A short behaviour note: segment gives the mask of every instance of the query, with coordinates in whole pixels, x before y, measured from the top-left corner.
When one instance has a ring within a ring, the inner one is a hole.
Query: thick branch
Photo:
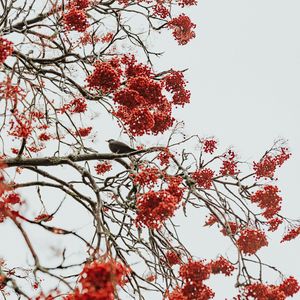
[[[125,154],[103,153],[80,154],[76,155],[72,154],[72,155],[61,157],[54,157],[32,158],[11,158],[5,159],[0,162],[8,167],[12,167],[33,166],[53,166],[57,165],[68,164],[71,162],[75,162],[95,160],[114,160],[127,157],[133,156],[138,154],[147,153],[158,151],[160,151],[164,148],[160,147],[154,147],[144,150],[140,150]]]

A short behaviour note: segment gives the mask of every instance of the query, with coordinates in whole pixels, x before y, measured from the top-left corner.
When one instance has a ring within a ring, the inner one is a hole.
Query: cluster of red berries
[[[197,0],[180,0],[178,4],[178,5],[182,7],[189,6],[197,5]]]
[[[89,0],[74,0],[69,3],[68,8],[69,8],[67,12],[63,14],[63,21],[66,31],[70,31],[74,30],[80,32],[85,32],[89,25],[87,18],[87,15],[85,9],[90,5]]]
[[[81,10],[88,8],[90,4],[90,0],[72,0],[69,2],[69,6],[74,7]]]
[[[4,63],[4,62],[7,58],[8,57],[12,54],[14,49],[13,48],[13,43],[9,41],[1,36],[0,37],[0,64]]]
[[[209,278],[211,273],[211,268],[209,264],[207,264],[203,261],[197,261],[189,260],[188,263],[184,264],[180,266],[179,274],[183,282],[183,287],[176,287],[171,293],[167,293],[168,300],[192,300],[196,299],[207,300],[214,298],[214,293],[208,286],[203,283],[203,281]]]
[[[167,191],[172,195],[178,199],[178,203],[179,202],[182,200],[185,189],[186,188],[182,186],[182,181],[183,181],[182,177],[178,176],[169,176],[165,178],[165,179],[168,184],[168,188],[165,190]]]
[[[144,225],[152,229],[156,229],[160,228],[163,223],[168,219],[173,216],[175,211],[178,207],[178,198],[172,195],[166,190],[159,191],[150,191],[139,196],[136,203],[137,209],[137,216],[135,222],[139,227]]]
[[[180,253],[178,251],[170,250],[171,251],[167,251],[166,254],[165,254],[168,265],[171,266],[179,264],[183,263],[182,262]]]
[[[44,132],[42,133],[38,136],[38,139],[41,141],[47,141],[51,139],[52,138],[51,134],[47,133],[48,132]]]
[[[119,118],[122,120],[127,127],[129,132],[134,135],[138,136],[151,133],[155,134],[162,133],[173,125],[174,119],[171,115],[172,111],[172,105],[162,93],[163,89],[163,82],[155,80],[149,76],[149,77],[143,75],[139,77],[137,73],[135,77],[131,77],[127,80],[126,87],[115,93],[114,100],[119,106],[115,114]],[[130,69],[134,69],[132,65]]]
[[[184,45],[188,43],[191,39],[195,38],[196,34],[195,34],[194,30],[196,26],[195,24],[191,22],[190,18],[184,14],[182,14],[177,17],[172,19],[168,22],[168,27],[173,30],[173,35],[175,39],[178,43],[180,45]]]
[[[273,218],[269,220],[268,221],[267,223],[269,227],[268,231],[273,231],[273,232],[277,230],[279,226],[283,223],[283,219],[281,218],[276,217],[278,218]]]
[[[120,68],[119,59],[113,59],[107,62],[97,61],[94,65],[94,70],[92,74],[88,76],[86,80],[89,88],[98,90],[105,94],[108,93],[113,92],[117,90],[121,84],[121,78],[122,72]]]
[[[81,98],[76,98],[71,101],[68,103],[64,105],[59,110],[62,114],[66,112],[70,112],[71,114],[78,113],[84,113],[87,109],[87,104],[85,98],[79,97]]]
[[[221,229],[221,233],[225,236],[229,236],[234,235],[238,232],[239,226],[237,223],[230,221],[228,222],[224,225],[226,226]]]
[[[297,227],[290,229],[283,237],[281,241],[281,243],[287,241],[289,241],[296,238],[296,237],[300,235],[300,226],[297,226]]]
[[[281,210],[281,203],[282,199],[278,194],[279,190],[277,186],[268,185],[263,187],[263,189],[259,190],[254,194],[250,196],[250,198],[253,203],[257,203],[257,204],[261,209],[265,209],[265,210],[262,214],[265,218],[270,219]]]
[[[213,139],[206,139],[202,142],[203,144],[203,150],[206,154],[207,153],[213,154],[214,152],[217,148],[217,141]]]
[[[253,168],[255,172],[256,178],[259,179],[263,177],[269,178],[273,178],[277,167],[281,167],[283,163],[290,158],[291,154],[288,150],[288,149],[283,147],[282,149],[281,147],[281,153],[276,155],[272,155],[268,154],[263,157],[260,162],[253,162]]]
[[[27,116],[23,114],[18,114],[17,110],[14,114],[14,119],[11,119],[10,122],[10,130],[9,134],[18,138],[26,138],[31,135],[33,129],[32,120],[32,119]]]
[[[163,19],[166,19],[170,14],[170,9],[164,6],[165,5],[162,5],[166,3],[158,3],[153,6],[152,7],[153,13],[154,15],[159,17]]]
[[[165,148],[158,154],[157,158],[160,162],[160,165],[163,166],[169,166],[171,158],[174,157],[174,156],[169,149],[170,148]]]
[[[81,288],[75,289],[75,292],[65,297],[64,296],[64,300],[81,300],[85,299],[90,300],[94,299],[101,300],[112,300],[116,298],[114,296],[117,286],[123,286],[126,282],[126,276],[130,274],[130,269],[121,264],[113,260],[110,260],[106,262],[95,261],[89,264],[85,265],[81,273],[79,281]]]
[[[202,169],[195,171],[196,172],[192,173],[192,177],[195,181],[197,185],[205,189],[209,189],[211,188],[214,175],[214,173],[211,169],[207,168],[203,169]]]
[[[237,245],[240,251],[246,254],[247,254],[251,255],[256,253],[259,249],[265,246],[268,246],[268,242],[266,236],[264,232],[258,229],[246,228],[240,232],[240,236],[237,240]]]
[[[3,99],[4,99],[11,104],[11,107],[16,107],[17,103],[25,99],[26,94],[19,85],[16,85],[12,83],[12,79],[8,77],[6,79],[1,82],[0,83],[0,98]]]
[[[98,175],[102,175],[106,173],[107,172],[109,172],[112,168],[112,166],[110,162],[105,161],[105,162],[98,163],[95,167],[95,170]]]
[[[4,221],[6,217],[13,217],[15,212],[13,208],[13,206],[18,204],[22,204],[22,201],[19,195],[13,192],[11,193],[5,194],[1,196],[0,201],[0,223]]]
[[[217,260],[213,261],[210,262],[211,272],[213,274],[217,274],[221,273],[225,275],[226,276],[231,276],[233,272],[235,269],[233,265],[226,259],[222,256],[220,256]]]
[[[179,105],[183,106],[188,103],[190,102],[190,95],[191,97],[190,91],[186,90],[186,82],[184,78],[183,73],[178,71],[173,71],[165,77],[165,87],[167,91],[173,93],[173,98],[172,103],[175,105]]]
[[[82,137],[86,137],[87,136],[91,133],[92,127],[84,127],[82,128],[78,128],[75,134],[78,136]]]
[[[138,184],[142,186],[146,186],[150,187],[152,186],[158,181],[160,173],[159,174],[159,169],[158,169],[155,167],[140,167],[139,170],[138,174],[134,175],[133,177],[134,177],[133,181],[136,185]]]
[[[46,130],[50,127],[42,120],[45,119],[45,114],[39,111],[34,110],[26,113],[20,113],[16,108],[12,114],[9,122],[10,126],[8,134],[19,139],[25,138],[26,139],[33,138],[32,142],[26,145],[26,150],[35,153],[44,149],[45,147],[44,143],[50,140],[55,139],[55,136]],[[19,149],[12,147],[11,150],[13,154],[19,154]]]
[[[265,299],[269,299],[284,300],[288,297],[295,295],[300,289],[300,287],[297,281],[294,277],[291,276],[283,281],[280,285],[276,286],[277,285],[267,285],[260,283],[256,283],[248,285],[245,287],[245,291],[244,296],[248,299],[258,300]]]
[[[231,150],[230,150],[222,157],[224,158],[222,164],[220,171],[220,174],[224,176],[233,176],[238,172],[237,167],[237,163],[235,160],[235,153]]]
[[[204,226],[211,226],[218,222],[218,220],[216,216],[211,214],[207,217],[207,218],[205,222]]]
[[[119,59],[114,58],[109,61],[98,61],[94,64],[95,69],[86,79],[89,88],[95,90],[100,91],[104,94],[113,94],[113,100],[117,106],[113,113],[126,127],[129,133],[133,135],[138,136],[145,134],[155,134],[162,133],[173,125],[174,119],[172,116],[172,105],[179,105],[183,106],[187,103],[189,103],[190,93],[186,88],[186,83],[181,72],[172,71],[163,77],[159,77],[152,73],[150,68],[143,64],[138,63],[133,55],[126,55]],[[168,101],[167,92],[172,95],[172,100]]]

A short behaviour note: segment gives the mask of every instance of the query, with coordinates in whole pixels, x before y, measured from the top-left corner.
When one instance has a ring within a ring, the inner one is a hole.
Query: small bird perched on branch
[[[112,139],[107,140],[107,141],[109,145],[109,150],[110,148],[111,152],[118,154],[124,154],[133,152],[138,150],[132,148],[124,143],[113,139]]]

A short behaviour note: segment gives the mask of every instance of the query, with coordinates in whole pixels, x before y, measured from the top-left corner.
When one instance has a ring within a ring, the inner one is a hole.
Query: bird
[[[130,153],[138,150],[132,148],[126,144],[122,142],[112,139],[110,139],[106,141],[109,145],[109,150],[110,148],[111,152],[118,154],[123,154]]]

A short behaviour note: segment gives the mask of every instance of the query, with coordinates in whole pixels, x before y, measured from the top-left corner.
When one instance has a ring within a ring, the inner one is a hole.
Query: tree
[[[215,138],[183,135],[182,122],[174,120],[174,108],[183,108],[191,100],[183,70],[161,70],[154,63],[154,58],[162,54],[147,45],[148,38],[169,29],[180,46],[195,38],[195,24],[180,9],[197,4],[194,0],[164,1],[103,1],[79,0],[63,1],[10,0],[1,2],[0,71],[1,130],[0,225],[13,227],[15,235],[24,245],[24,252],[29,252],[29,259],[20,265],[13,261],[0,261],[0,290],[3,298],[38,299],[137,299],[202,300],[215,298],[207,280],[217,274],[234,277],[238,299],[285,299],[296,294],[300,288],[294,276],[285,276],[277,268],[262,261],[259,255],[260,248],[267,247],[272,233],[285,224],[287,231],[281,242],[289,241],[300,234],[299,221],[291,220],[281,214],[282,197],[276,182],[275,173],[291,155],[283,140],[278,141],[257,161],[249,164],[241,161],[232,148],[221,152]],[[203,226],[216,228],[215,234],[231,241],[236,252],[229,257],[224,253],[212,259],[194,257],[181,239],[175,217],[181,212],[187,216],[192,209],[207,213]],[[120,154],[99,152],[94,146],[95,139],[117,122],[121,131],[136,151]],[[139,145],[137,137],[163,135],[167,138],[165,145]],[[55,251],[51,259],[45,254],[41,243],[36,243],[36,235],[50,240]],[[269,284],[263,276],[265,269],[270,269],[280,277],[280,283]],[[83,229],[79,218],[71,218],[75,210],[86,223]],[[58,242],[63,244],[63,251],[56,251]],[[102,123],[110,116],[110,123]]]

